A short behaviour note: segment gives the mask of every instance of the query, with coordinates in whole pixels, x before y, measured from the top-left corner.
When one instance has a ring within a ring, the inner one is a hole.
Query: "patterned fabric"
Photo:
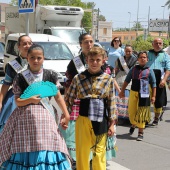
[[[116,110],[115,99],[114,85],[113,78],[109,75],[105,73],[102,74],[98,76],[93,76],[89,78],[87,78],[88,76],[87,69],[86,71],[74,77],[70,86],[66,94],[65,100],[69,111],[70,113],[74,102],[75,97],[76,98],[83,99],[87,97],[94,98],[98,98],[98,97],[107,99],[107,108],[109,115],[109,116],[114,114],[116,119],[115,110]],[[88,93],[88,97],[87,95]]]
[[[102,99],[90,99],[90,101],[88,113],[88,118],[92,121],[102,122],[103,121],[104,109],[104,100]]]
[[[117,90],[116,91],[116,104],[118,112],[118,117],[121,118],[129,118],[128,109],[128,105],[129,95],[130,91],[126,89],[125,90],[125,97],[123,98],[119,98],[119,94]]]
[[[15,110],[9,118],[0,137],[0,162],[3,162],[9,159],[12,154],[20,152],[28,152],[44,150],[55,151],[59,151],[68,154],[68,153],[64,140],[61,135],[59,131],[58,127],[52,115],[41,105],[27,105],[29,106],[19,107],[15,109]]]
[[[70,120],[76,120],[79,114],[79,109],[80,105],[79,107],[80,103],[80,100],[78,99],[74,99],[74,103],[72,107],[72,110],[70,116]]]

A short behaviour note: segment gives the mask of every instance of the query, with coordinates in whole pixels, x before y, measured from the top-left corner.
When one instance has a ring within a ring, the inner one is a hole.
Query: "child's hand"
[[[108,132],[108,136],[113,136],[115,132],[114,128],[114,124],[113,124],[109,127]]]
[[[68,128],[68,124],[70,119],[70,116],[67,117],[63,114],[61,115],[60,124],[63,130],[66,130]]]
[[[31,103],[36,104],[40,103],[41,97],[40,99],[40,95],[35,95],[37,96],[33,96],[30,98],[31,102]]]
[[[124,98],[125,96],[123,91],[122,90],[119,94],[119,96],[120,98]]]
[[[152,97],[151,99],[151,103],[154,104],[155,102],[155,97]]]

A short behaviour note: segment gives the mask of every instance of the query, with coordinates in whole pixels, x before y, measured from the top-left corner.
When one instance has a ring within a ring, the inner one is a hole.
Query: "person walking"
[[[22,69],[27,67],[27,58],[26,60],[28,50],[31,45],[32,45],[32,41],[30,37],[26,35],[23,35],[18,38],[17,46],[18,44],[19,53],[18,57],[12,61],[9,62],[6,66],[5,73],[5,77],[3,81],[3,84],[1,88],[0,97],[0,134],[6,122],[10,115],[16,107],[14,96],[11,86],[13,83],[14,78],[18,72],[20,72]]]
[[[111,136],[114,135],[114,127],[116,116],[115,112],[116,108],[115,99],[114,82],[112,76],[103,72],[101,68],[105,61],[105,51],[101,48],[97,47],[93,47],[88,53],[86,61],[87,61],[88,67],[85,71],[79,74],[74,77],[70,86],[66,94],[65,100],[68,108],[69,112],[71,112],[75,97],[76,98],[80,99],[80,104],[79,115],[76,121],[76,133],[75,131],[76,139],[76,170],[89,170],[89,161],[91,150],[93,154],[92,161],[92,170],[106,170],[106,145],[107,135]],[[108,112],[108,120],[106,117],[106,108]]]
[[[39,169],[44,170],[48,169],[63,170],[70,170],[72,169],[68,159],[69,154],[64,140],[59,131],[58,126],[56,121],[57,113],[56,109],[50,104],[49,97],[45,97],[41,98],[42,92],[38,95],[35,95],[36,90],[43,87],[37,85],[32,89],[25,94],[32,94],[30,97],[23,98],[22,96],[29,87],[33,84],[37,82],[47,82],[53,84],[56,90],[56,84],[58,80],[57,75],[54,71],[50,70],[43,69],[42,65],[44,60],[44,51],[42,47],[38,45],[33,45],[29,48],[27,57],[29,65],[28,69],[23,71],[16,76],[13,82],[13,90],[17,107],[11,115],[8,120],[4,128],[0,137],[0,161],[1,167],[7,170],[16,169],[23,169],[27,170],[32,169]],[[54,91],[54,98],[57,103],[62,111],[63,115],[60,124],[64,130],[68,127],[69,117],[70,117],[68,112],[64,101],[59,91]],[[49,90],[44,90],[44,92],[48,91],[49,94]]]
[[[111,48],[109,49],[108,56],[108,64],[114,68],[115,68],[115,62],[120,56],[124,56],[124,49],[121,48],[122,44],[121,39],[118,37],[114,37],[112,41],[111,42]]]
[[[126,45],[125,48],[125,55],[118,58],[115,63],[115,72],[116,76],[115,78],[120,88],[122,86],[127,75],[130,69],[136,64],[137,58],[137,57],[132,54],[133,50],[131,45]],[[129,95],[130,91],[131,83],[129,83],[125,90],[125,97],[122,99],[119,98],[119,91],[116,90],[116,100],[118,112],[118,120],[119,118],[124,119],[129,119],[128,109],[128,105]]]
[[[158,122],[160,114],[163,112],[163,106],[166,106],[167,100],[166,92],[166,88],[165,86],[168,76],[169,78],[170,72],[170,58],[168,54],[162,50],[163,48],[163,42],[161,38],[155,38],[152,43],[153,49],[148,51],[148,61],[146,65],[148,67],[153,70],[155,74],[157,87],[156,90],[156,98],[154,106],[154,119],[152,123],[153,126],[158,125]]]
[[[148,52],[139,52],[138,57],[138,61],[139,65],[132,67],[128,73],[126,78],[122,86],[121,91],[119,94],[120,98],[124,97],[124,93],[127,86],[130,82],[132,79],[132,83],[130,93],[128,106],[129,118],[132,125],[129,131],[130,134],[133,134],[135,127],[138,127],[138,135],[137,140],[142,142],[143,138],[143,131],[145,127],[145,123],[150,121],[151,117],[150,106],[150,102],[151,100],[152,104],[155,102],[156,90],[156,79],[153,70],[147,67],[146,64],[148,60],[147,53]],[[152,90],[152,96],[150,96],[149,84],[151,86]]]

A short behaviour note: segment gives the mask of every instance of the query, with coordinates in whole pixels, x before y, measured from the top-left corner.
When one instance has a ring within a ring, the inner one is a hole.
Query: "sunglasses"
[[[114,40],[114,42],[120,42],[120,40]]]

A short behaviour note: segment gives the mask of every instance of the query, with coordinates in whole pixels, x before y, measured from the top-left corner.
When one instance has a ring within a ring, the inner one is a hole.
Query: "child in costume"
[[[151,117],[150,106],[150,102],[151,100],[152,104],[155,102],[156,90],[156,79],[153,70],[145,66],[148,60],[147,52],[140,52],[138,55],[138,61],[139,65],[132,67],[128,73],[126,78],[122,86],[121,93],[120,91],[119,96],[120,98],[124,97],[124,93],[127,86],[130,82],[132,79],[132,82],[129,99],[128,108],[129,118],[132,125],[129,131],[131,135],[132,134],[137,126],[139,130],[137,140],[142,142],[143,138],[143,129],[145,128],[145,124],[146,122],[150,122]],[[152,90],[152,95],[150,98],[149,89],[149,85],[151,86]]]
[[[5,73],[5,77],[3,81],[3,84],[1,88],[0,97],[0,134],[8,118],[13,111],[16,107],[14,96],[13,91],[12,93],[12,88],[10,88],[13,82],[15,76],[18,72],[22,70],[22,68],[27,67],[27,59],[26,61],[27,52],[29,48],[32,44],[32,42],[29,36],[25,35],[21,35],[23,36],[20,36],[17,43],[19,51],[19,54],[17,58],[10,62],[6,65]],[[18,69],[19,68],[21,69]]]
[[[74,77],[70,86],[66,94],[65,100],[70,113],[75,100],[76,98],[80,99],[80,104],[79,115],[76,121],[76,127],[75,131],[76,139],[76,170],[88,170],[89,168],[90,152],[93,151],[92,166],[92,170],[106,170],[106,145],[107,135],[111,136],[114,135],[114,127],[116,116],[115,112],[116,108],[115,99],[115,95],[114,82],[112,76],[103,72],[101,68],[105,61],[105,52],[102,48],[98,47],[93,47],[88,53],[86,60],[88,65],[88,69],[79,74]],[[108,112],[108,118],[106,112],[106,108]]]
[[[57,123],[55,118],[57,114],[57,112],[54,107],[50,104],[49,97],[43,98],[41,100],[40,95],[34,95],[30,98],[22,99],[21,96],[25,90],[32,83],[44,81],[44,82],[49,81],[55,86],[57,82],[58,78],[56,73],[50,70],[43,69],[42,67],[44,59],[44,52],[42,47],[38,45],[34,45],[29,48],[27,57],[29,65],[28,68],[17,75],[14,80],[13,86],[13,90],[15,97],[16,103],[18,107],[14,111],[9,118],[4,128],[0,137],[0,163],[2,163],[1,167],[7,170],[16,169],[38,169],[45,170],[49,169],[58,170],[72,170],[67,158],[69,154],[64,140],[60,133]],[[64,130],[68,127],[69,117],[70,117],[63,99],[59,91],[53,97],[61,109],[63,113],[63,117],[60,123]]]

